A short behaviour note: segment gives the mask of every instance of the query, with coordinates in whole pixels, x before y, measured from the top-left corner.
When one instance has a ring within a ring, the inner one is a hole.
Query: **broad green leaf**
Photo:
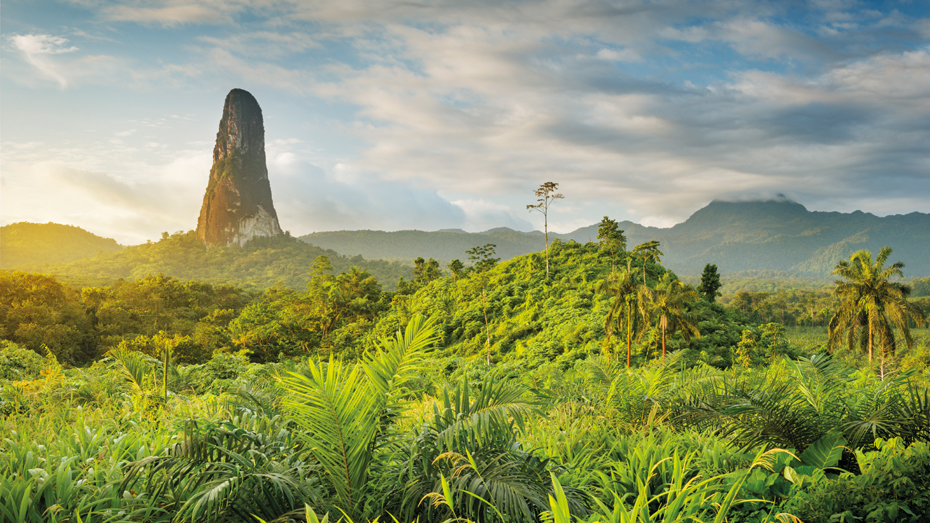
[[[838,464],[847,441],[839,432],[830,432],[822,437],[803,452],[800,457],[803,464],[816,467],[822,469],[830,467],[834,467]]]

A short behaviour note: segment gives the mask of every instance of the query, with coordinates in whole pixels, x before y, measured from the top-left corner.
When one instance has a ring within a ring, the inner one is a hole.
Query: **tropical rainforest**
[[[905,269],[890,248],[863,250],[834,261],[832,283],[801,281],[779,285],[722,279],[712,258],[689,284],[663,265],[660,241],[628,246],[618,223],[604,217],[592,242],[550,240],[543,250],[500,261],[494,244],[473,245],[462,259],[441,262],[412,253],[413,267],[341,256],[286,237],[254,241],[243,248],[205,250],[190,233],[166,234],[161,241],[99,255],[93,266],[74,261],[51,272],[0,271],[0,521],[107,522],[139,521],[474,522],[926,522],[930,513],[930,281],[902,283]]]

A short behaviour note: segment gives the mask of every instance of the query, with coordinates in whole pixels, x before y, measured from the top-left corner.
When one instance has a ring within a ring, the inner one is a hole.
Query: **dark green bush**
[[[862,475],[845,475],[837,479],[818,483],[789,501],[783,507],[784,511],[796,515],[806,523],[842,523],[853,522],[876,523],[893,522],[924,523],[930,521],[930,446],[924,442],[917,442],[905,447],[900,437],[886,441],[878,438],[874,445],[880,450],[864,453],[857,451],[857,456]]]

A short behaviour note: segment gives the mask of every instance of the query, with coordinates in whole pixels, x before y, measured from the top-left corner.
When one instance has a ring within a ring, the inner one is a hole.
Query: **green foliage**
[[[407,393],[406,384],[416,372],[426,350],[435,341],[433,324],[418,317],[412,320],[403,334],[399,333],[392,339],[382,339],[380,349],[369,355],[361,365],[346,365],[331,358],[327,364],[310,362],[307,374],[292,373],[282,379],[289,393],[285,400],[285,406],[292,414],[297,425],[304,430],[301,436],[323,470],[328,486],[335,491],[338,506],[354,517],[368,515],[377,497],[368,481],[374,452],[389,442],[392,427],[398,415],[396,402]]]
[[[705,266],[701,275],[700,285],[697,289],[698,293],[702,295],[704,299],[712,303],[721,295],[719,291],[721,286],[720,276],[717,270],[717,265],[708,263]]]
[[[38,379],[41,372],[44,368],[44,359],[34,351],[20,348],[14,343],[6,341],[0,341],[0,380],[8,380],[13,381]]]
[[[837,347],[844,335],[850,351],[858,344],[862,349],[867,349],[869,361],[873,359],[873,346],[877,339],[884,374],[885,355],[893,355],[896,348],[896,329],[910,349],[915,343],[910,332],[910,319],[920,324],[927,318],[923,311],[906,299],[911,289],[899,282],[890,281],[893,276],[903,277],[903,263],[897,262],[885,267],[885,263],[893,250],[887,246],[882,248],[874,263],[870,252],[864,250],[854,253],[849,260],[840,261],[832,273],[844,279],[836,282],[834,296],[840,304],[829,325],[830,347]]]
[[[487,245],[474,247],[465,252],[469,255],[469,258],[475,271],[479,272],[486,272],[495,266],[500,260],[500,258],[495,258],[495,250],[496,246],[493,244],[485,244]]]
[[[910,285],[912,289],[912,295],[915,297],[930,297],[930,277],[925,277],[923,278],[917,278],[910,281]]]
[[[690,390],[673,408],[680,423],[693,427],[715,427],[745,448],[766,444],[805,451],[830,432],[839,431],[853,449],[875,438],[900,436],[909,441],[928,441],[930,433],[922,428],[930,417],[924,399],[926,388],[911,381],[909,372],[882,380],[857,371],[853,372],[826,355],[815,355],[809,359],[785,360],[779,364],[773,364],[763,373],[750,372],[724,375]]]
[[[611,256],[611,266],[613,271],[616,264],[616,259],[618,254],[626,249],[626,239],[623,233],[624,231],[619,229],[619,225],[615,220],[611,220],[609,217],[605,216],[598,226],[597,237],[603,247],[609,251]]]
[[[84,360],[90,356],[92,341],[90,320],[84,313],[79,294],[69,287],[63,285],[54,278],[46,275],[17,272],[1,272],[0,277],[0,336],[43,355],[49,350],[61,361],[69,363]]]
[[[798,353],[791,349],[784,327],[778,323],[769,323],[755,328],[745,329],[742,333],[742,337],[735,350],[736,361],[742,366],[747,368],[764,366],[783,356],[798,357]]]
[[[925,442],[916,442],[906,446],[900,439],[885,440],[879,439],[874,442],[876,450],[868,452],[857,451],[856,455],[861,475],[846,474],[835,480],[815,483],[810,489],[800,492],[785,505],[784,509],[806,522],[815,523],[849,522],[856,521],[879,523],[889,521],[912,522],[922,522],[930,512],[930,446]]]
[[[547,497],[551,494],[548,483],[548,461],[533,453],[523,450],[517,440],[517,432],[523,430],[530,415],[540,413],[541,401],[522,387],[489,375],[474,391],[467,383],[460,382],[456,389],[443,389],[441,405],[434,403],[432,419],[411,439],[399,478],[403,486],[401,508],[405,519],[433,520],[450,516],[463,517],[476,522],[496,521],[498,516],[508,520],[533,521],[545,510]],[[441,492],[446,505],[424,504],[419,500]],[[575,510],[584,510],[581,495],[573,490],[571,495]]]
[[[170,499],[169,503],[157,507],[156,517],[163,514],[175,521],[232,522],[252,522],[256,516],[270,520],[285,516],[302,507],[304,502],[318,498],[312,487],[312,468],[300,458],[298,438],[281,420],[242,415],[236,419],[215,424],[190,422],[186,424],[183,441],[174,445],[163,454],[146,457],[131,464],[119,491],[143,489],[155,498]]]

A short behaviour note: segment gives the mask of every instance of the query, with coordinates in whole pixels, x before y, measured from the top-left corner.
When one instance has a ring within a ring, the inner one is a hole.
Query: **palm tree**
[[[633,338],[641,335],[645,328],[647,316],[646,305],[652,290],[637,281],[636,275],[631,268],[631,263],[628,258],[628,268],[624,271],[611,274],[597,287],[615,298],[605,319],[606,344],[609,351],[611,334],[612,336],[614,324],[626,332],[627,350],[627,366],[631,366],[631,348]]]
[[[660,256],[665,255],[658,249],[660,242],[654,240],[635,246],[631,252],[631,255],[641,260],[642,260],[643,280],[643,284],[646,285],[646,263],[650,261],[657,264],[660,264]]]
[[[851,255],[850,260],[841,260],[831,274],[845,279],[836,281],[833,296],[838,299],[839,305],[829,324],[829,344],[831,349],[839,344],[845,332],[850,350],[857,342],[863,347],[867,347],[870,364],[873,357],[873,347],[877,336],[883,364],[886,351],[895,351],[895,338],[892,328],[900,330],[909,348],[914,345],[909,328],[909,319],[913,319],[919,326],[925,318],[923,311],[907,300],[911,288],[901,283],[889,281],[894,275],[903,278],[903,262],[896,262],[887,267],[884,266],[893,249],[887,246],[882,248],[874,263],[870,251],[861,250]]]
[[[658,319],[658,324],[662,331],[662,357],[664,361],[666,354],[666,343],[667,335],[673,335],[676,331],[680,331],[685,342],[690,343],[691,335],[700,339],[700,334],[694,317],[686,311],[686,304],[698,300],[698,295],[694,289],[669,273],[665,273],[662,277],[652,297],[650,307],[653,313]]]
[[[335,492],[337,505],[353,518],[365,516],[373,496],[368,479],[376,451],[391,443],[395,424],[402,412],[401,400],[407,394],[410,381],[422,371],[421,365],[427,350],[438,337],[434,320],[427,321],[418,315],[411,319],[404,333],[399,332],[392,338],[383,338],[378,349],[368,354],[359,365],[344,364],[331,358],[328,363],[310,363],[308,372],[303,374],[293,373],[281,379],[287,394],[283,403],[302,432],[300,436],[322,470],[322,475]]]
[[[548,508],[547,498],[553,494],[547,477],[549,462],[532,451],[523,450],[518,442],[518,432],[524,431],[529,416],[542,414],[547,405],[542,397],[531,394],[522,386],[488,374],[478,386],[470,387],[466,379],[453,386],[445,387],[433,406],[432,419],[427,418],[421,430],[417,431],[415,441],[408,446],[409,454],[400,459],[398,482],[402,489],[395,493],[401,498],[401,521],[449,521],[443,515],[457,515],[479,523],[491,521],[536,521],[542,511]],[[441,498],[443,503],[434,503]]]

